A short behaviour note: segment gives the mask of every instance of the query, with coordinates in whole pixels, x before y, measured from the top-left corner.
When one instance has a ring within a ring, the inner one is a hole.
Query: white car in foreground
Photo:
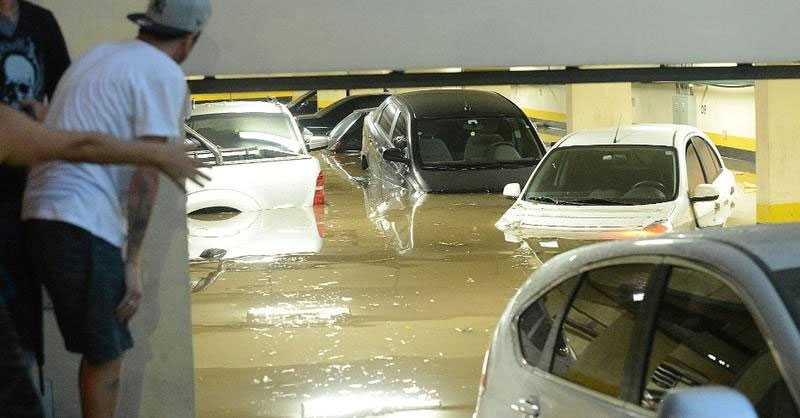
[[[324,203],[324,180],[318,160],[308,154],[303,138],[296,122],[284,105],[276,102],[220,102],[195,105],[187,124],[187,143],[190,147],[189,155],[210,165],[205,172],[212,178],[203,187],[187,183],[187,214],[199,211],[233,210],[242,212],[281,208],[310,206]]]
[[[497,324],[484,365],[476,412],[476,418],[568,417],[619,418],[653,417],[694,418],[797,417],[800,398],[800,300],[797,296],[800,267],[800,224],[740,227],[669,234],[646,239],[622,240],[586,246],[556,256],[533,273],[512,299]]]
[[[557,247],[559,239],[596,240],[632,237],[699,228],[723,226],[733,210],[736,192],[734,175],[725,166],[717,149],[704,133],[692,127],[680,125],[637,125],[626,127],[574,132],[558,141],[537,166],[523,190],[516,184],[507,185],[503,194],[518,199],[495,225],[512,241],[522,238],[538,238],[551,247]]]

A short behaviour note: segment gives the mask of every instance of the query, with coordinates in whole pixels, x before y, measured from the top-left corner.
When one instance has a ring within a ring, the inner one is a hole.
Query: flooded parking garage
[[[474,407],[483,358],[493,327],[512,294],[541,262],[526,243],[509,243],[493,225],[511,203],[498,194],[412,195],[368,181],[356,158],[318,155],[326,175],[326,203],[324,211],[280,209],[267,214],[206,215],[190,219],[190,241],[193,323],[197,416],[257,416],[290,417],[374,415],[456,417],[470,416]]]

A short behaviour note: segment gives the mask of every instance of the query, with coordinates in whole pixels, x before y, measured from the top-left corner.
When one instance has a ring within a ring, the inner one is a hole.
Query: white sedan
[[[485,361],[476,412],[477,418],[559,417],[638,418],[659,416],[674,418],[704,417],[713,418],[797,417],[800,394],[800,303],[797,298],[799,269],[800,223],[729,228],[669,234],[645,239],[622,240],[586,246],[556,256],[533,273],[510,302],[497,325]]]
[[[203,186],[187,184],[187,213],[202,211],[254,211],[279,208],[311,206],[324,203],[324,178],[317,159],[309,155],[297,124],[285,106],[277,102],[221,102],[195,105],[187,124],[187,143],[190,147],[189,155],[210,165],[206,172],[212,178]]]
[[[734,175],[725,165],[717,149],[707,136],[696,128],[680,125],[637,125],[626,127],[575,132],[563,138],[551,148],[531,176],[523,190],[516,184],[507,185],[503,194],[518,199],[496,224],[510,242],[524,238],[536,238],[547,246],[558,247],[559,239],[596,240],[637,237],[674,231],[723,226],[733,210],[736,192]]]

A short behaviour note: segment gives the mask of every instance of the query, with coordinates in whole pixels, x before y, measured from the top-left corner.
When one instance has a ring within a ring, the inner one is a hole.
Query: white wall
[[[772,0],[766,3],[749,0],[614,0],[596,1],[574,0],[433,0],[212,0],[214,15],[186,69],[191,73],[204,75],[288,72],[459,67],[498,67],[540,65],[633,64],[661,64],[711,62],[792,62],[800,57],[794,41],[800,38],[800,25],[796,24],[798,9],[796,0]],[[61,23],[74,56],[83,55],[92,45],[128,36],[134,31],[124,15],[145,9],[147,0],[36,0],[53,11]]]
[[[703,85],[696,85],[691,89],[696,98],[696,126],[703,131],[724,135],[755,139],[755,100],[753,87],[735,88],[727,88]],[[633,103],[633,123],[672,123],[672,96],[676,93],[675,83],[656,83],[652,84],[634,84],[632,93]]]
[[[754,87],[734,88],[725,88],[710,86],[695,86],[692,91],[697,98],[697,127],[705,131],[717,133],[724,135],[756,139],[755,114],[755,98]]]

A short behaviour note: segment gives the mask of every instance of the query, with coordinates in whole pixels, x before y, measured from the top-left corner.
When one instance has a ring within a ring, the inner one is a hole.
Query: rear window
[[[290,117],[284,114],[254,113],[226,113],[222,114],[195,116],[190,118],[188,125],[223,151],[228,150],[246,148],[275,153],[275,156],[304,154],[304,144],[296,136]]]

